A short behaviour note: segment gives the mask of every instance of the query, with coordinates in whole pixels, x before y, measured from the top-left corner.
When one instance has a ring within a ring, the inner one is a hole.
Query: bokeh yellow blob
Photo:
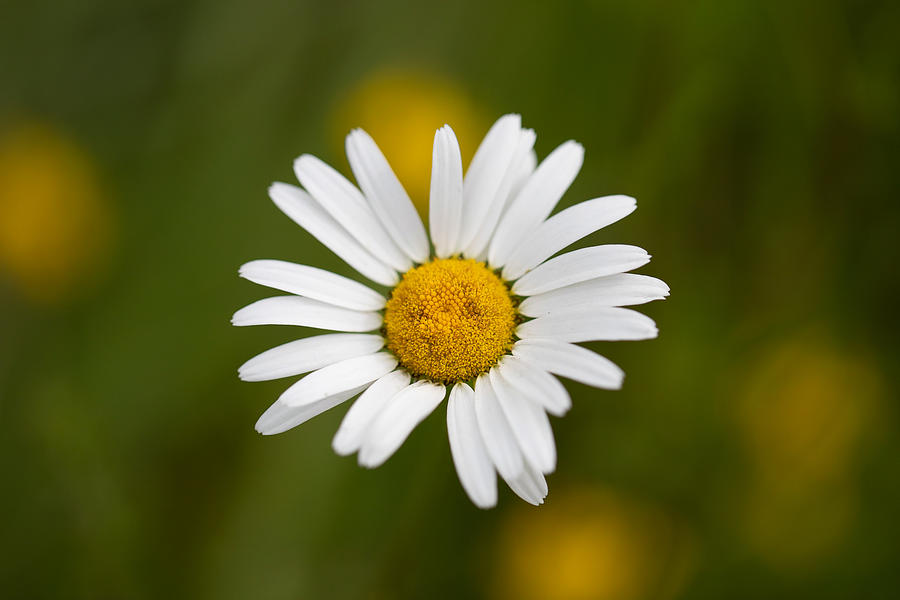
[[[771,565],[791,570],[808,569],[837,549],[855,521],[858,492],[855,476],[859,443],[875,421],[884,388],[880,373],[862,353],[843,351],[826,339],[810,337],[790,341],[774,349],[754,368],[737,408],[738,424],[751,466],[749,486],[742,494],[742,530],[750,547]]]
[[[494,597],[521,600],[627,600],[672,598],[682,589],[693,569],[696,554],[694,538],[683,524],[659,509],[606,489],[559,490],[539,511],[517,508],[507,519],[501,531],[497,556],[499,564],[494,589]]]
[[[786,473],[808,480],[825,480],[844,474],[850,466],[856,443],[871,419],[881,387],[879,372],[857,354],[838,352],[827,341],[793,341],[777,349],[761,364],[751,380],[739,405],[739,418],[744,440],[756,465],[763,469]]]
[[[815,568],[817,564],[831,556],[841,545],[852,528],[857,517],[859,495],[855,485],[849,481],[837,481],[827,484],[815,484],[792,482],[785,478],[764,477],[756,480],[742,495],[743,504],[738,513],[741,519],[741,531],[747,547],[769,565],[783,571],[803,573]]]
[[[0,134],[0,273],[21,291],[24,296],[36,302],[52,304],[71,298],[93,275],[106,254],[110,237],[110,208],[103,195],[94,166],[86,153],[73,142],[47,126],[36,124],[21,124]]]
[[[462,89],[451,81],[419,72],[399,69],[387,69],[376,72],[352,88],[340,102],[334,116],[334,139],[342,141],[351,128],[362,127],[372,136],[388,160],[422,216],[426,218],[430,185],[432,150],[435,131],[445,124],[450,124],[458,138],[465,167],[487,130],[489,123],[483,118]]]

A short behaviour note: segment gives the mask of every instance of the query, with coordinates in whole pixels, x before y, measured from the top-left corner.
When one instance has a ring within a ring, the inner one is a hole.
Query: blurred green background
[[[900,3],[887,1],[689,2],[457,3],[15,0],[0,7],[0,510],[0,596],[7,598],[486,598],[491,599],[896,598],[900,593],[900,438],[897,325],[900,164]],[[655,255],[645,271],[671,284],[671,299],[643,307],[661,327],[658,341],[592,345],[627,370],[625,388],[612,394],[567,382],[575,402],[567,418],[553,420],[561,459],[545,507],[531,508],[503,488],[498,509],[480,512],[466,499],[451,465],[443,406],[428,419],[385,466],[370,472],[331,452],[330,441],[346,408],[341,406],[280,437],[263,438],[252,430],[255,420],[289,382],[241,383],[235,367],[262,350],[297,337],[296,328],[230,328],[232,311],[270,293],[236,277],[239,264],[255,258],[281,258],[352,274],[350,269],[275,209],[265,192],[273,180],[293,181],[292,158],[310,151],[348,173],[342,136],[359,124],[375,136],[418,203],[426,201],[433,130],[449,121],[468,157],[496,116],[517,111],[537,133],[540,157],[570,137],[587,147],[585,166],[561,206],[613,192],[638,197],[637,213],[582,243],[635,243]]]

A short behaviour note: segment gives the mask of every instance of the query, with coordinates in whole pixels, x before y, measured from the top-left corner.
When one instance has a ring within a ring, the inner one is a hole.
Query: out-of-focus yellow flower
[[[752,467],[749,488],[742,495],[742,528],[749,545],[774,566],[791,569],[805,569],[827,556],[839,546],[855,519],[858,493],[853,479],[858,443],[874,420],[884,390],[879,372],[859,353],[842,352],[824,339],[801,339],[790,341],[768,355],[755,370],[738,405],[738,422]]]
[[[56,303],[71,297],[96,270],[108,247],[110,228],[110,208],[102,194],[96,172],[91,161],[82,149],[50,128],[36,124],[22,124],[0,135],[0,271],[28,298],[43,303]]]
[[[758,478],[743,494],[740,512],[742,534],[749,548],[768,564],[781,570],[802,572],[814,567],[817,562],[829,556],[839,547],[854,524],[857,515],[858,493],[851,481],[837,481],[829,484],[788,481],[784,479]]]
[[[501,532],[497,554],[500,563],[494,589],[495,597],[522,600],[633,600],[645,598],[657,600],[673,597],[681,590],[692,571],[695,560],[695,541],[684,525],[660,510],[604,489],[582,489],[561,492],[538,511],[518,509],[509,516]]]
[[[446,123],[452,125],[459,142],[465,166],[487,129],[487,124],[461,89],[450,81],[413,71],[390,69],[375,73],[351,89],[336,110],[333,121],[337,139],[343,140],[350,129],[361,126],[374,138],[406,189],[421,215],[427,216],[431,171],[432,149],[435,131]],[[338,153],[343,154],[343,146]]]
[[[843,476],[850,467],[857,441],[870,421],[881,389],[879,373],[857,355],[839,353],[824,341],[792,341],[772,353],[754,374],[739,405],[740,426],[751,457],[758,468],[808,480],[825,480]]]

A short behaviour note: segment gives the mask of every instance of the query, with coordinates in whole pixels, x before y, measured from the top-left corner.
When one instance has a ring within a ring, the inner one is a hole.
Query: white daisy
[[[571,406],[569,394],[553,374],[603,389],[620,389],[624,374],[616,364],[576,343],[597,340],[637,340],[657,337],[653,320],[625,307],[667,297],[670,288],[657,278],[627,273],[651,260],[645,249],[627,245],[600,245],[553,256],[577,240],[632,213],[636,200],[618,194],[589,200],[549,216],[583,165],[583,146],[566,141],[537,165],[533,130],[522,128],[519,115],[505,115],[494,124],[479,147],[464,177],[456,135],[446,125],[435,134],[429,213],[431,244],[412,202],[373,139],[362,130],[351,131],[346,140],[347,155],[359,188],[314,156],[302,155],[293,166],[303,188],[276,182],[268,191],[276,206],[365,277],[386,289],[386,293],[322,269],[275,260],[255,260],[240,267],[241,277],[290,294],[260,300],[234,313],[233,325],[287,324],[341,332],[299,339],[264,352],[239,367],[242,380],[259,381],[310,373],[289,387],[259,419],[255,428],[264,435],[281,433],[361,393],[344,418],[332,445],[341,456],[357,452],[360,465],[372,468],[383,464],[448,394],[447,421],[451,454],[463,487],[476,506],[487,508],[497,504],[497,472],[515,493],[532,504],[541,504],[547,493],[546,475],[556,468],[555,442],[547,413],[561,417]]]

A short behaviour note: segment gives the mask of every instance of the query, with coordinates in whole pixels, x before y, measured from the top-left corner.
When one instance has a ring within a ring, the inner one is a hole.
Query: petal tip
[[[477,508],[483,510],[488,510],[492,509],[496,506],[497,502],[496,497],[492,500],[487,501],[471,499],[470,499]]]
[[[382,462],[377,460],[372,456],[368,453],[365,453],[362,449],[358,456],[358,462],[359,466],[371,470],[376,468],[382,464]]]
[[[335,453],[340,456],[348,456],[352,454],[355,450],[349,446],[340,434],[340,430],[335,436],[332,442],[332,448]]]

